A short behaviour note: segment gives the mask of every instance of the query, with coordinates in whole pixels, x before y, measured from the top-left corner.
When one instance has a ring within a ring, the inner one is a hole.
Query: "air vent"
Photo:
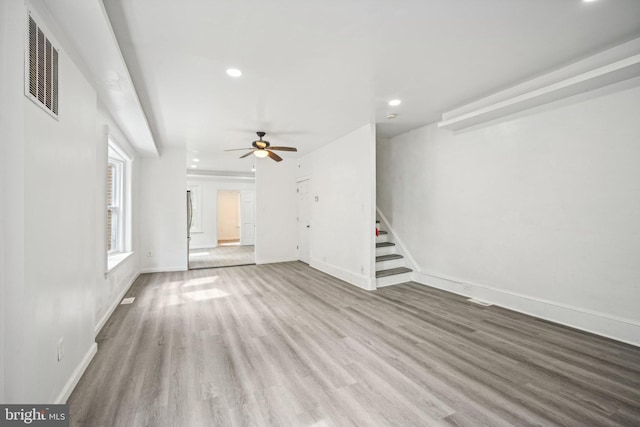
[[[33,101],[56,118],[58,117],[58,50],[29,13],[28,20],[28,37],[27,56],[26,95]]]

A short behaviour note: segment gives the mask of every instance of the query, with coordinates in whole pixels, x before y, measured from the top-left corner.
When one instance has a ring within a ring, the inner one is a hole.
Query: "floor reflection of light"
[[[214,283],[218,278],[217,276],[213,277],[208,277],[196,279],[192,279],[185,282],[182,286],[183,287],[197,286],[201,285],[210,284]]]
[[[204,252],[200,253],[190,253],[190,257],[195,257],[206,256],[210,254],[207,252]]]
[[[194,301],[199,301],[211,299],[227,297],[229,294],[219,289],[206,289],[208,290],[193,291],[184,293],[183,296],[188,299]]]
[[[179,295],[173,294],[170,295],[165,296],[167,297],[163,297],[164,302],[161,304],[165,307],[178,305],[183,303],[182,299]]]

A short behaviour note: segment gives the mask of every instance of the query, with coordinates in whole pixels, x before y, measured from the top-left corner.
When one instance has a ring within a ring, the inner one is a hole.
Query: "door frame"
[[[305,177],[303,178],[299,178],[296,182],[296,191],[298,195],[297,229],[298,233],[297,246],[297,250],[298,260],[310,264],[311,262],[311,229],[310,231],[311,223],[311,194],[310,190],[311,184],[311,177]],[[300,220],[301,204],[306,202],[307,218],[308,223],[306,226],[307,230],[301,227]],[[303,259],[301,247],[301,232],[307,232],[307,242],[306,259]],[[302,201],[299,194],[300,186],[303,182],[306,182],[307,188],[307,195],[306,200]]]

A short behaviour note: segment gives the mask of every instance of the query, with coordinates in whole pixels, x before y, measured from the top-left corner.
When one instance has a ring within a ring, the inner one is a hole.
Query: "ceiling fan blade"
[[[241,148],[239,149],[228,149],[223,151],[238,151],[249,150],[253,148]]]
[[[240,157],[240,158],[244,158],[252,154],[253,154],[254,151],[256,151],[256,149],[252,149],[252,150],[245,154]]]
[[[297,152],[297,148],[291,147],[272,146],[270,146],[269,149],[272,150],[288,151]]]
[[[282,161],[283,160],[281,157],[269,150],[267,150],[268,156],[272,159],[278,162]]]

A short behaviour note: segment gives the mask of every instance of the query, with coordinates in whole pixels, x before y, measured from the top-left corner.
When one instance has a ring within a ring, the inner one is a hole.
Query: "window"
[[[129,256],[132,252],[131,237],[131,172],[132,160],[109,136],[108,145],[108,156],[106,176],[107,185],[106,198],[106,247],[107,259],[106,272],[110,271]]]
[[[125,162],[124,158],[116,152],[110,143],[109,150],[107,173],[107,252],[110,254],[120,252],[124,252],[123,205],[123,196],[124,168]]]

